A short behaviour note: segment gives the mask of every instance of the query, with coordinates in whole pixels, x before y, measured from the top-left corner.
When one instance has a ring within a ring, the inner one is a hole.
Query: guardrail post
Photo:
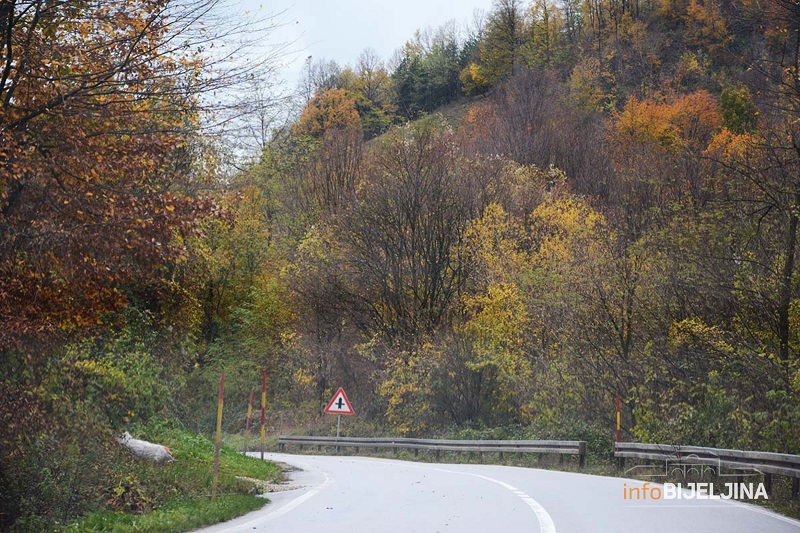
[[[767,472],[764,476],[764,482],[766,491],[768,496],[772,497],[772,474],[768,473]]]
[[[797,499],[800,492],[800,478],[796,477],[792,479],[792,499]]]
[[[504,452],[502,451],[500,451],[498,457],[500,461],[503,461],[504,459]]]
[[[437,448],[434,452],[436,460],[438,461],[440,458],[440,450],[438,449]]]
[[[280,452],[284,452],[285,446],[285,444],[283,443],[279,443],[279,450]]]
[[[542,466],[543,462],[543,458],[544,454],[543,453],[539,453],[537,462],[538,466]]]
[[[583,468],[585,466],[586,450],[586,442],[580,441],[582,442],[579,442],[578,454],[579,458],[579,468]]]
[[[419,448],[414,448],[414,456],[418,458]]]

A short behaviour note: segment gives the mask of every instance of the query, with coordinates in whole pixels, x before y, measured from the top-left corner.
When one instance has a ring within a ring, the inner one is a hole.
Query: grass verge
[[[258,492],[252,481],[240,479],[244,477],[272,483],[282,481],[282,470],[276,464],[240,455],[227,445],[222,447],[220,457],[220,473],[216,499],[211,499],[214,444],[207,438],[191,433],[175,423],[153,423],[131,429],[132,436],[163,444],[170,448],[175,458],[175,463],[161,464],[137,459],[125,453],[111,471],[107,472],[108,482],[98,509],[65,526],[62,530],[71,533],[96,531],[177,533],[227,520],[260,508],[269,501],[254,494]]]
[[[85,531],[131,533],[157,532],[162,533],[178,533],[228,520],[260,508],[266,504],[269,500],[248,494],[235,494],[219,497],[213,501],[204,498],[185,501],[171,502],[158,509],[142,515],[138,515],[119,511],[98,511],[87,516],[79,522],[67,527],[65,531],[74,532]]]

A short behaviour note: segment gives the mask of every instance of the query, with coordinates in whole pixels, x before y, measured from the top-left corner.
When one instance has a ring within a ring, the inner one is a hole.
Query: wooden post
[[[266,404],[266,370],[262,374],[262,388],[261,411],[261,422],[260,445],[260,456],[262,460],[264,459],[265,443],[265,428],[266,418],[265,414]]]
[[[215,442],[215,450],[213,468],[212,493],[212,499],[215,499],[219,475],[219,468],[221,441],[222,420],[223,412],[225,375],[223,371],[220,380],[218,402],[218,407],[216,431]]]
[[[244,441],[243,452],[245,455],[248,451],[249,445],[250,428],[252,413],[252,408],[254,397],[254,392],[252,389],[250,392],[249,401],[246,420],[246,427],[244,437]]]

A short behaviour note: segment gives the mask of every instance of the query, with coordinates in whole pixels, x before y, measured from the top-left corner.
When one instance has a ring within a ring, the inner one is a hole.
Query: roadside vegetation
[[[189,432],[176,423],[169,424],[152,423],[132,429],[137,433],[169,447],[175,458],[174,463],[155,463],[135,458],[124,452],[108,467],[105,483],[105,491],[94,505],[103,509],[92,511],[77,521],[68,524],[63,530],[69,532],[99,531],[118,532],[182,532],[223,521],[262,507],[269,501],[261,495],[262,488],[250,481],[254,479],[269,483],[277,483],[283,480],[283,473],[276,464],[244,456],[227,446],[221,449],[219,482],[216,499],[211,500],[214,443],[209,439]]]
[[[495,0],[490,11],[467,24],[419,30],[389,61],[368,50],[352,65],[308,60],[294,111],[278,121],[269,91],[273,63],[254,60],[235,44],[263,36],[257,27],[210,18],[218,0],[19,0],[0,3],[0,401],[0,530],[43,531],[83,520],[131,525],[141,519],[169,523],[181,515],[233,514],[258,503],[233,476],[259,468],[226,452],[225,496],[206,506],[209,442],[215,428],[219,374],[226,372],[224,431],[241,435],[252,390],[258,421],[262,373],[266,373],[267,433],[331,431],[320,411],[337,387],[344,387],[357,413],[347,430],[360,435],[523,435],[586,440],[599,458],[614,431],[616,397],[621,398],[624,440],[800,453],[800,22],[799,3],[785,0],[560,0]],[[172,446],[179,460],[173,465],[144,465],[127,458],[113,436],[124,431]]]

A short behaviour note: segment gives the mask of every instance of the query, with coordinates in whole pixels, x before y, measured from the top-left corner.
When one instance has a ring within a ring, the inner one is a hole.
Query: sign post
[[[337,433],[336,438],[339,438],[340,434],[340,429],[341,415],[351,415],[355,414],[343,388],[340,387],[328,404],[324,411],[327,414],[337,414]]]

